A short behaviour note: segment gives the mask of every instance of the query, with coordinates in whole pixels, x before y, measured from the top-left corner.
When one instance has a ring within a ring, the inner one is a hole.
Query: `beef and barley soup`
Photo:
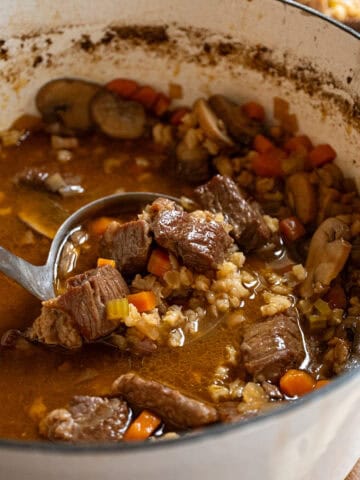
[[[296,117],[285,100],[274,98],[274,121],[268,123],[263,107],[252,99],[240,104],[221,94],[197,99],[192,106],[172,107],[172,100],[182,98],[182,86],[171,83],[168,95],[129,79],[116,79],[103,86],[79,79],[56,79],[43,86],[35,96],[40,117],[21,116],[9,130],[1,132],[0,244],[29,261],[39,265],[45,262],[51,241],[62,222],[79,207],[102,196],[123,192],[157,192],[161,195],[134,211],[105,211],[74,227],[62,248],[55,281],[56,297],[40,302],[2,274],[0,280],[1,347],[0,354],[0,437],[71,442],[113,442],[173,438],[209,424],[239,421],[269,411],[328,384],[337,375],[358,365],[360,358],[360,200],[353,180],[345,177],[334,162],[337,154],[329,144],[313,145],[310,138],[298,132]]]

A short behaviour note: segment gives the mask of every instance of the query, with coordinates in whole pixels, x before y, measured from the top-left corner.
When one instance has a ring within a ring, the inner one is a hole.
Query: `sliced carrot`
[[[138,417],[134,420],[126,431],[123,437],[124,441],[139,441],[147,439],[159,426],[161,423],[161,419],[154,414],[146,410],[143,410]]]
[[[155,115],[160,116],[164,114],[168,109],[170,105],[171,101],[169,97],[162,93],[159,93],[155,104],[153,108]]]
[[[158,94],[152,87],[148,86],[145,86],[141,87],[131,95],[131,99],[140,103],[147,109],[151,109],[155,103],[158,97]]]
[[[343,288],[340,284],[334,284],[336,285],[332,286],[325,296],[325,299],[328,303],[331,308],[334,308],[345,309],[347,305],[347,301],[345,292]]]
[[[264,136],[260,134],[259,134],[255,136],[253,146],[255,150],[259,153],[265,153],[270,151],[274,149],[275,147],[273,143],[268,139]]]
[[[278,149],[273,150],[268,152],[255,155],[252,160],[252,168],[255,173],[259,176],[268,177],[275,177],[282,176],[283,173],[282,168],[281,158],[284,156],[282,151]]]
[[[303,151],[308,152],[312,150],[313,146],[311,141],[308,136],[304,135],[300,135],[292,137],[285,143],[284,147],[286,151],[291,152],[299,152]]]
[[[287,240],[291,242],[295,241],[303,236],[306,232],[304,227],[300,220],[294,216],[290,217],[284,219],[279,222],[279,226],[280,232],[284,235]]]
[[[168,271],[172,268],[168,252],[164,250],[160,249],[154,249],[151,254],[148,263],[147,268],[149,272],[159,277],[164,275]]]
[[[103,216],[105,217],[101,217],[97,218],[89,223],[88,229],[91,234],[100,236],[104,234],[106,230],[109,225],[115,219],[108,217]]]
[[[250,119],[255,120],[262,122],[265,120],[265,111],[263,106],[255,102],[250,101],[242,105],[242,110]]]
[[[327,163],[333,161],[336,157],[336,153],[334,149],[328,144],[321,144],[312,149],[309,154],[309,158],[312,166],[316,168],[316,167],[320,167]]]
[[[139,86],[137,82],[133,80],[127,79],[120,78],[110,81],[106,86],[106,88],[124,98],[130,98],[139,88]]]
[[[329,384],[331,381],[327,379],[322,379],[324,380],[319,380],[316,382],[315,389],[318,389],[323,387]]]
[[[101,257],[97,259],[97,267],[101,267],[107,265],[109,265],[113,267],[114,268],[116,267],[116,263],[115,260],[112,259],[102,258]]]
[[[283,393],[288,396],[292,397],[297,396],[301,396],[310,392],[315,388],[316,382],[314,378],[308,373],[302,370],[290,369],[281,377],[280,382],[280,388]]]
[[[129,302],[130,303],[134,305],[140,313],[143,312],[149,311],[155,308],[157,302],[155,294],[151,291],[144,291],[137,293],[128,295],[127,297]]]
[[[184,116],[185,115],[190,112],[190,109],[185,107],[181,107],[171,112],[170,123],[173,125],[179,125],[181,122]]]

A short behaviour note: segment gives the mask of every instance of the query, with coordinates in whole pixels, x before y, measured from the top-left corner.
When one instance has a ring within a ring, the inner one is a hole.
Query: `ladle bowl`
[[[52,298],[56,295],[55,286],[55,281],[62,250],[65,243],[69,235],[73,229],[101,212],[105,212],[109,210],[119,213],[134,213],[138,212],[147,204],[152,202],[159,197],[167,198],[176,202],[180,202],[178,198],[158,193],[148,192],[129,192],[116,194],[100,198],[83,206],[68,217],[65,221],[59,228],[51,244],[48,256],[45,265],[39,266],[34,265],[19,257],[4,248],[0,246],[0,271],[15,281],[36,297],[43,301]]]

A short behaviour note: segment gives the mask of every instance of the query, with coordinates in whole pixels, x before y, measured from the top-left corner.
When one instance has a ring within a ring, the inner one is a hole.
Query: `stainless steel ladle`
[[[104,211],[111,210],[118,214],[123,213],[135,213],[140,211],[145,205],[150,203],[160,197],[167,198],[176,202],[180,202],[178,198],[162,194],[149,192],[128,192],[103,197],[85,205],[68,217],[58,230],[51,244],[46,264],[42,266],[36,266],[13,254],[4,248],[0,246],[0,271],[18,283],[35,296],[41,300],[46,300],[52,298],[56,295],[54,286],[55,282],[57,269],[60,259],[62,249],[71,231],[88,219]]]

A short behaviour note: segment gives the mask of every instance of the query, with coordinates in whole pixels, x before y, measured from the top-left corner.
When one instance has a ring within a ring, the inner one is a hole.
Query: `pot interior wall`
[[[0,7],[0,129],[7,128],[15,118],[24,113],[35,112],[34,94],[43,83],[55,77],[80,77],[102,82],[121,76],[147,82],[167,92],[169,81],[183,85],[184,99],[179,103],[190,103],[196,96],[222,92],[237,100],[256,99],[265,105],[270,116],[274,97],[279,96],[290,102],[292,112],[297,114],[300,131],[309,133],[315,142],[331,142],[338,152],[340,166],[355,178],[359,167],[357,155],[360,145],[360,120],[355,116],[360,103],[355,93],[360,71],[358,59],[360,49],[358,39],[326,22],[299,9],[275,0],[258,0],[235,2],[228,0],[221,3],[221,16],[216,0],[193,2],[185,0],[174,7],[173,3],[162,0],[151,2],[151,8],[146,0],[117,2],[93,1],[90,10],[86,1],[63,0],[61,9],[49,1],[42,2],[40,10],[36,1],[29,0],[19,3],[3,0]]]

